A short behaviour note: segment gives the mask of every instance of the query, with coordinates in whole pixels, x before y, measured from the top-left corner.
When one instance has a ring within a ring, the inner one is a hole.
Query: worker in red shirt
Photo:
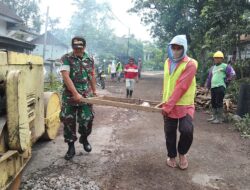
[[[125,67],[124,69],[126,84],[126,89],[127,93],[126,97],[129,98],[131,98],[134,90],[135,82],[136,80],[138,83],[138,68],[136,64],[135,66],[134,59],[135,58],[131,58],[130,57],[129,62]]]

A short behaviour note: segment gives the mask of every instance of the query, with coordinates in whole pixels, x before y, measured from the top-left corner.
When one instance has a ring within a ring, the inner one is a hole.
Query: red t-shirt
[[[125,78],[129,79],[133,79],[137,77],[138,73],[138,69],[137,65],[134,64],[130,65],[132,64],[127,64],[126,66],[125,64],[125,68],[124,70],[125,74]]]

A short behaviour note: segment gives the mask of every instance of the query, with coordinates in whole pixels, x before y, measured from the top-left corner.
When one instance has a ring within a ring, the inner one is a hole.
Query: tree
[[[201,8],[204,4],[204,0],[196,1],[198,0],[176,0],[178,1],[170,0],[160,0],[156,1],[152,0],[136,0],[134,7],[129,12],[134,12],[140,14],[142,17],[142,22],[148,25],[151,25],[151,34],[159,40],[162,46],[166,46],[172,37],[178,34],[186,34],[190,46],[190,50],[194,57],[196,57],[195,44],[196,41],[202,41],[202,37],[199,32],[203,30],[203,25],[199,17],[200,11],[201,13]]]
[[[127,55],[128,45],[127,41],[128,41],[127,37],[118,37],[114,34],[113,30],[110,26],[109,22],[113,19],[113,15],[111,14],[110,7],[107,3],[98,3],[94,0],[74,0],[74,4],[76,4],[78,8],[74,13],[69,28],[65,29],[57,29],[52,33],[59,37],[64,43],[68,44],[73,36],[78,35],[85,37],[87,44],[87,49],[90,54],[94,54],[98,56],[102,60],[109,60],[117,58],[121,59],[123,62],[127,62],[128,58]],[[143,56],[143,44],[132,36],[130,36],[130,40],[129,55],[135,57],[135,58]]]
[[[164,64],[166,57],[166,51],[164,51],[164,48],[159,47],[159,45],[153,43],[147,42],[148,43],[144,43],[144,53],[145,57],[144,64],[144,68],[148,69],[161,70],[164,68]]]
[[[242,70],[244,66],[244,62],[241,58],[242,47],[240,41],[240,36],[244,34],[249,34],[250,30],[249,29],[249,18],[244,15],[249,12],[250,6],[249,1],[243,0],[234,0],[214,1],[210,1],[206,2],[203,8],[201,16],[204,21],[209,27],[205,33],[206,39],[206,44],[210,47],[216,50],[222,50],[225,54],[229,55],[237,51],[239,56],[237,61],[237,65],[241,65],[241,77],[243,77]],[[234,63],[237,60],[233,60]]]
[[[240,35],[249,33],[249,16],[246,16],[249,12],[250,7],[249,0],[222,0],[220,1],[212,0],[157,0],[159,1],[152,0],[134,0],[134,7],[129,11],[142,15],[142,22],[148,25],[151,25],[151,32],[159,41],[162,47],[166,46],[171,39],[173,37],[178,34],[186,34],[189,46],[189,54],[198,60],[203,66],[198,68],[206,69],[207,67],[208,57],[209,53],[219,49],[223,51],[227,54],[233,51],[236,47],[240,50]]]
[[[39,12],[40,11],[38,5],[39,0],[21,0],[23,1],[17,0],[0,0],[2,2],[8,6],[15,11],[18,16],[21,17],[24,22],[25,25],[28,26],[37,32],[40,32],[42,22],[41,20],[41,16]]]

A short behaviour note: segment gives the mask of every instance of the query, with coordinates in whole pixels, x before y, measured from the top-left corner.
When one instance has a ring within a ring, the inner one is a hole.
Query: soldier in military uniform
[[[90,134],[92,130],[92,125],[94,117],[94,113],[90,104],[80,103],[80,99],[89,97],[96,96],[96,92],[94,72],[94,62],[85,51],[86,43],[85,39],[81,37],[74,37],[72,40],[72,44],[73,52],[64,55],[61,59],[62,64],[61,71],[64,83],[64,89],[62,95],[62,109],[60,114],[60,118],[64,125],[64,138],[66,143],[68,143],[68,150],[64,158],[67,160],[72,159],[75,154],[75,148],[74,143],[77,139],[76,130],[76,123],[78,123],[79,127],[78,131],[80,135],[79,143],[83,144],[83,147],[86,152],[90,152],[92,149],[89,143],[87,138]]]

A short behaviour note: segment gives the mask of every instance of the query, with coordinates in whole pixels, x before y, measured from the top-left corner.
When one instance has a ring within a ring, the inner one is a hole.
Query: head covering
[[[179,61],[185,57],[186,56],[187,48],[188,48],[187,43],[186,35],[178,35],[174,37],[171,41],[168,46],[168,52],[169,60],[170,58],[171,62],[175,62],[175,63]],[[180,58],[176,59],[173,58],[173,55],[171,47],[173,44],[180,45],[178,46],[183,46],[184,49],[183,54]]]
[[[86,42],[84,38],[82,37],[76,37],[72,38],[72,46],[73,50],[75,48],[84,48],[86,46]]]
[[[224,60],[224,56],[223,52],[219,51],[218,51],[214,53],[213,58],[223,58]]]

